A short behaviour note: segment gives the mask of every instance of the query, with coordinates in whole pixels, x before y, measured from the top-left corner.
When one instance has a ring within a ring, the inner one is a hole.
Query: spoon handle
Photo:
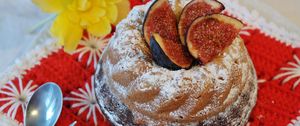
[[[76,121],[75,121],[68,126],[76,126],[74,125],[78,122]]]

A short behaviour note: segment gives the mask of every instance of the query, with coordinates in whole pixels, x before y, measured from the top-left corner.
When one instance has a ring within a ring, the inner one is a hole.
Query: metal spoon
[[[60,88],[57,84],[50,82],[48,82],[41,86],[35,91],[30,100],[27,106],[27,108],[25,114],[25,121],[24,119],[25,126],[54,126],[58,119],[60,115],[62,109],[63,99],[62,92]]]

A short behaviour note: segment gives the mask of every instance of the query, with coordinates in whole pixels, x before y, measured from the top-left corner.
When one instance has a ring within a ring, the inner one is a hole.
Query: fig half
[[[193,58],[190,55],[185,47],[178,41],[169,40],[161,37],[159,34],[153,33],[153,34],[150,39],[150,47],[152,54],[153,59],[156,63],[158,65],[165,68],[173,70],[178,70],[183,68],[186,69],[190,68],[193,62]]]
[[[156,0],[149,8],[144,20],[143,29],[143,33],[145,40],[149,45],[150,43],[150,38],[153,33],[155,33],[159,34],[162,38],[176,41],[178,38],[179,37],[177,29],[177,25],[176,16],[173,11],[168,1],[169,0]]]
[[[206,16],[198,18],[194,21],[193,22],[189,28],[187,33],[186,40],[189,52],[194,58],[198,59],[204,64],[208,63],[209,62],[216,56],[222,52],[225,48],[229,46],[238,35],[240,31],[243,26],[242,22],[234,18],[227,16],[219,14],[214,14],[212,15]]]
[[[185,39],[186,33],[189,27],[196,18],[212,14],[216,14],[219,13],[225,9],[224,5],[221,3],[215,0],[193,0],[185,6],[181,13],[179,20],[178,27],[180,38],[181,41],[184,46],[185,44]]]
[[[171,7],[168,0],[156,0],[150,7],[145,17],[143,27],[143,32],[145,40],[149,45],[152,52],[153,58],[157,65],[161,66],[165,68],[173,70],[177,70],[182,68],[187,69],[192,65],[193,59],[191,55],[188,52],[187,48],[181,44],[177,28],[177,23],[176,16]]]

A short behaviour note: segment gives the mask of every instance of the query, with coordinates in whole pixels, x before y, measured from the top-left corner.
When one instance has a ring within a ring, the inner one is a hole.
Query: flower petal
[[[118,16],[118,9],[116,5],[115,4],[111,4],[113,5],[110,5],[106,7],[105,6],[106,13],[106,17],[108,17],[110,21],[111,23],[112,21],[112,23],[116,21]]]
[[[62,12],[60,11],[64,10],[65,6],[71,2],[73,0],[33,0],[31,1],[35,4],[45,12],[51,13],[56,12],[54,13]]]
[[[69,52],[74,51],[77,47],[81,38],[82,38],[83,30],[80,26],[74,27],[71,26],[73,32],[67,32],[65,39],[64,48],[65,51]]]
[[[65,51],[69,52],[75,50],[82,36],[83,32],[83,30],[79,24],[76,24],[69,21],[67,13],[63,13],[59,15],[54,22],[52,27],[51,30],[52,35],[58,39],[58,43],[64,46]]]
[[[102,8],[94,7],[87,13],[80,13],[81,19],[80,24],[82,25],[80,26],[86,27],[88,25],[93,24],[99,22],[99,18],[105,16],[105,10]]]
[[[106,12],[105,11],[103,8],[95,7],[90,11],[91,15],[92,15],[96,17],[100,17],[104,16]]]
[[[107,5],[106,1],[102,0],[98,1],[97,1],[99,6],[102,7],[108,6]]]
[[[118,3],[122,1],[125,1],[123,0],[104,0],[109,4],[114,4]]]
[[[62,13],[67,13],[67,16],[70,22],[71,21],[72,23],[76,23],[79,24],[81,20],[81,18],[79,14],[75,11],[66,10]]]
[[[111,25],[108,19],[104,17],[102,18],[100,18],[99,22],[92,25],[89,25],[87,28],[88,32],[95,36],[101,37],[99,36],[104,36],[110,33],[112,28],[111,29]]]
[[[118,16],[116,21],[112,23],[115,25],[119,23],[122,19],[126,18],[126,17],[128,14],[130,10],[130,4],[129,0],[123,0],[115,5],[117,5],[118,12],[117,16]]]

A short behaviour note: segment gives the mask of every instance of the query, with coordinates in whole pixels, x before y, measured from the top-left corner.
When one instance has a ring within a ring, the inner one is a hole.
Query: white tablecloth
[[[13,64],[14,60],[19,57],[22,56],[29,50],[33,47],[35,36],[39,33],[34,33],[32,34],[28,31],[36,24],[40,21],[50,16],[39,11],[39,9],[32,4],[30,0],[0,0],[0,73],[4,71],[9,65]]]

